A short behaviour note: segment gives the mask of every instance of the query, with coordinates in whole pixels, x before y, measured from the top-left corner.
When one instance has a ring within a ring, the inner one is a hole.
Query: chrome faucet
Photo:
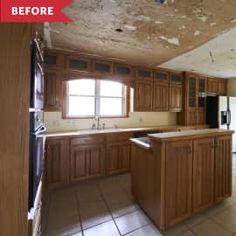
[[[101,129],[100,128],[100,117],[99,116],[95,116],[95,119],[97,130]]]

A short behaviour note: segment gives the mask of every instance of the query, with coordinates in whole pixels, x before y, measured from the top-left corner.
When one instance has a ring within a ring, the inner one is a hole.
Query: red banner
[[[0,22],[72,22],[72,20],[63,13],[62,9],[71,4],[72,0],[0,0],[1,5],[0,6]]]

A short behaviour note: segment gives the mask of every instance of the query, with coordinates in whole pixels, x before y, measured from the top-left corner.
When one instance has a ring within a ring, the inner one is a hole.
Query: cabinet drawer
[[[104,136],[100,136],[93,135],[89,136],[85,136],[73,138],[71,140],[71,145],[84,144],[92,144],[94,143],[99,144],[104,142],[105,141],[105,137]]]
[[[123,133],[119,133],[107,134],[106,137],[106,142],[109,143],[118,142],[129,141],[129,139],[133,137],[133,132],[125,132]]]

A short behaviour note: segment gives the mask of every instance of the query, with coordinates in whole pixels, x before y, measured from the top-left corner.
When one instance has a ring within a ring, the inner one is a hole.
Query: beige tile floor
[[[144,213],[133,200],[130,188],[130,174],[116,176],[104,179],[95,180],[82,183],[72,187],[53,191],[48,194],[48,198],[46,204],[47,207],[43,216],[44,225],[42,231],[42,236],[70,236],[118,236],[122,235],[133,236],[155,236],[166,235],[175,236],[179,235],[184,236],[190,236],[194,235],[201,236],[225,236],[236,235],[236,155],[234,155],[233,162],[233,196],[214,208],[206,211],[189,219],[182,223],[175,226],[164,232],[160,232],[152,223]]]

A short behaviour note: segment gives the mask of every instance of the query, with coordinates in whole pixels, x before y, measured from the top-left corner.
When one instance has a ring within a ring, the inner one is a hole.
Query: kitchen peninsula
[[[132,191],[136,200],[142,208],[160,229],[164,230],[171,226],[184,220],[195,214],[215,205],[231,195],[232,189],[232,137],[233,131],[217,129],[204,129],[199,130],[191,130],[179,132],[173,132],[153,134],[149,134],[148,137],[131,139],[132,143],[131,160]]]

